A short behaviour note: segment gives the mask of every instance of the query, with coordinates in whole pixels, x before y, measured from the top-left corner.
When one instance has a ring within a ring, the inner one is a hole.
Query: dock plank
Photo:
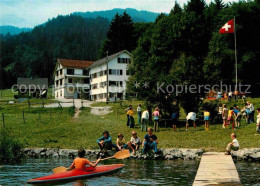
[[[224,155],[224,153],[214,152],[208,152],[203,154],[193,185],[194,186],[216,185],[229,185],[233,186],[238,185],[242,185],[240,181],[238,173],[234,163],[232,157],[228,155]]]

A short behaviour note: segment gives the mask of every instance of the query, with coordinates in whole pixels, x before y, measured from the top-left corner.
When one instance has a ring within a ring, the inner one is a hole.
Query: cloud
[[[138,10],[144,10],[156,12],[160,13],[163,12],[169,12],[174,5],[175,0],[1,0],[0,4],[1,8],[0,15],[1,25],[6,24],[12,25],[20,27],[33,27],[39,24],[46,22],[47,20],[57,16],[58,15],[64,15],[76,12],[96,11],[103,10],[107,10],[115,8],[134,8]],[[180,0],[177,2],[181,5],[187,2],[187,0]],[[206,0],[207,4],[211,0]],[[229,0],[225,0],[226,2]]]

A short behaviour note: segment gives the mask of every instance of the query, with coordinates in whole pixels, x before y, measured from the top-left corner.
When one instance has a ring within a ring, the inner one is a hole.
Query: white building
[[[91,91],[90,89],[91,100],[98,101],[106,101],[107,99],[107,94],[109,98],[110,99],[107,100],[112,101],[119,99],[125,99],[126,93],[126,82],[128,79],[129,75],[127,67],[131,62],[131,60],[132,54],[125,50],[122,51],[107,57],[99,60],[95,62],[90,66],[86,69],[89,69],[91,78]],[[108,82],[109,86],[107,88],[107,84]],[[108,75],[107,72],[107,68],[108,70]]]
[[[62,59],[58,59],[57,62],[54,73],[55,79],[54,77],[55,97],[56,99],[73,98],[77,99],[80,98],[85,99],[89,99],[90,97],[90,79],[89,70],[86,69],[89,67],[92,63],[93,65],[93,61],[84,61],[76,60]]]
[[[107,57],[94,62],[92,61],[85,61],[62,59],[58,59],[56,65],[54,74],[55,86],[55,99],[73,98],[77,99],[81,98],[84,99],[88,99],[96,101],[106,101],[108,96],[110,101],[121,99],[125,99],[126,95],[126,82],[129,76],[128,69],[128,65],[131,61],[132,54],[125,50],[122,51]],[[110,85],[107,88],[107,82]],[[107,68],[109,73],[107,75]]]

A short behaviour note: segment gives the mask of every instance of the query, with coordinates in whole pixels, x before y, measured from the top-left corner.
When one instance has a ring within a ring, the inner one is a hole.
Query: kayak
[[[98,166],[94,168],[90,167],[88,167],[84,170],[78,170],[76,169],[69,171],[59,173],[41,177],[32,179],[27,181],[28,184],[40,184],[49,183],[62,182],[66,182],[84,179],[108,174],[113,173],[121,169],[126,165],[122,164],[112,164],[110,165],[104,165]]]

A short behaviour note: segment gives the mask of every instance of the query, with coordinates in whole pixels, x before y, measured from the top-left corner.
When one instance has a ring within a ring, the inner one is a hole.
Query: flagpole
[[[235,15],[234,18],[234,35],[235,49],[235,68],[236,78],[236,82],[235,91],[237,91],[238,81],[237,66],[237,56],[236,41],[236,32],[235,23],[236,25],[235,19]]]

